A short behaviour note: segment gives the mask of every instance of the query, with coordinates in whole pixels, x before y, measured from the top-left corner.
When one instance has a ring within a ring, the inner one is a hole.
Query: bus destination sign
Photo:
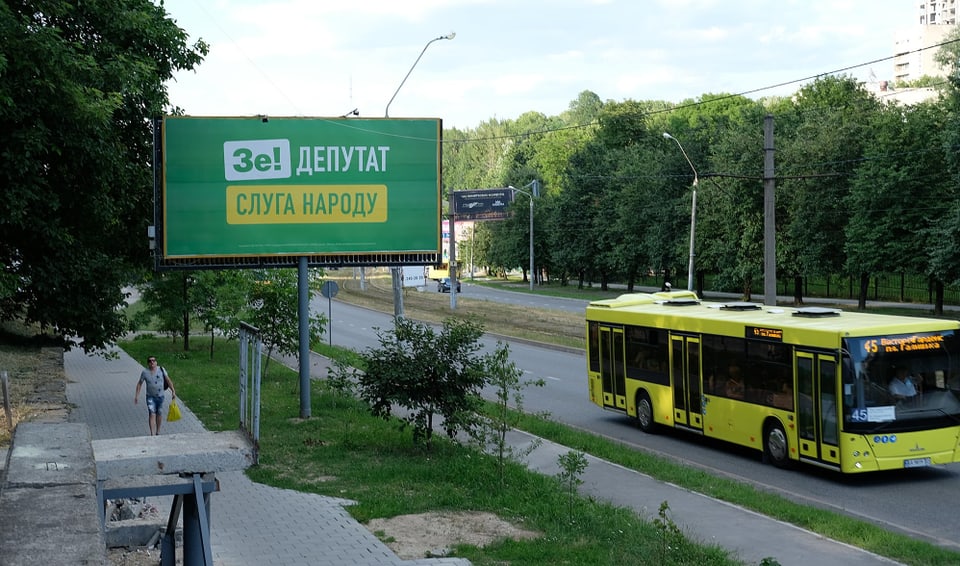
[[[933,350],[937,350],[942,347],[944,340],[944,336],[940,335],[909,335],[911,336],[886,337],[875,339],[865,340],[864,347],[867,353],[892,353]]]
[[[750,339],[772,341],[779,342],[783,342],[783,330],[781,329],[761,327],[747,326],[745,328],[745,338]]]

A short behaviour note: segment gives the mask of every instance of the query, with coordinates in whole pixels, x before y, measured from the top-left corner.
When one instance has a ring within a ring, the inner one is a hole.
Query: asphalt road
[[[652,435],[641,433],[630,419],[604,411],[587,400],[584,353],[533,345],[518,341],[509,341],[511,358],[529,379],[544,379],[546,387],[528,389],[523,396],[526,411],[548,412],[555,420],[623,442],[627,447],[649,451],[731,478],[741,480],[799,502],[829,509],[867,520],[897,531],[960,551],[960,516],[948,502],[960,501],[960,464],[931,468],[845,476],[808,466],[793,470],[781,470],[762,463],[758,453],[675,431]],[[376,328],[389,329],[392,325],[392,316],[333,300],[331,335],[333,344],[358,350],[377,345]],[[464,291],[468,296],[494,301],[582,312],[586,302],[495,290],[464,283]],[[311,306],[313,312],[328,312],[327,300],[318,296]],[[487,336],[483,341],[486,348],[493,350],[498,339]]]

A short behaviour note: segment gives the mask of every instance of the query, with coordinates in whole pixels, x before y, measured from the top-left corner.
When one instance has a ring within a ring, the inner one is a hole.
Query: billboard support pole
[[[402,267],[392,267],[391,272],[394,306],[394,313],[395,319],[402,318],[404,314],[403,295],[403,282]]]
[[[298,315],[299,337],[299,370],[300,392],[300,418],[305,419],[311,417],[310,390],[310,364],[309,303],[309,290],[307,260],[307,256],[300,256],[298,263]]]

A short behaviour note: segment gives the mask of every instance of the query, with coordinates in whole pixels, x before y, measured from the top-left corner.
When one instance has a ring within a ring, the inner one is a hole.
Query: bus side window
[[[716,368],[711,368],[706,372],[706,376],[704,380],[704,392],[712,395],[717,393],[717,372]]]
[[[728,376],[725,388],[725,396],[736,399],[744,399],[746,387],[740,367],[736,365],[730,365],[728,369]]]
[[[600,370],[600,361],[599,332],[599,323],[595,322],[590,322],[589,325],[589,367],[590,371],[599,372]]]

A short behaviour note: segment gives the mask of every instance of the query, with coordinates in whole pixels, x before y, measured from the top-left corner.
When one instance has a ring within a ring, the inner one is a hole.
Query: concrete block
[[[245,433],[238,431],[220,432],[184,433],[165,435],[96,440],[92,442],[98,479],[104,480],[126,476],[140,476],[157,474],[206,473],[241,471],[254,464],[254,446]]]
[[[108,522],[105,534],[106,546],[110,548],[147,546],[153,540],[159,540],[158,534],[162,532],[164,525],[163,521],[138,519],[118,521]]]
[[[81,483],[95,485],[96,474],[94,456],[91,446],[91,437],[88,426],[82,423],[43,424],[39,423],[20,423],[15,431],[6,474],[6,483],[8,487],[38,487]]]
[[[0,562],[5,566],[32,566],[40,564],[49,566],[107,565],[107,556],[104,536],[100,528],[95,487],[92,483],[42,487],[6,487],[0,500]]]

